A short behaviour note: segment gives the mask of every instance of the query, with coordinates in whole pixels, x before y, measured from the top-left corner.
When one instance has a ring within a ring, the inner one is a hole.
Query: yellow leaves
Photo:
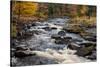
[[[81,5],[80,12],[83,16],[84,15],[87,13],[88,9],[88,7],[84,5],[82,7]]]
[[[35,14],[38,8],[38,4],[37,3],[29,2],[24,2],[20,1],[22,2],[16,1],[17,2],[13,4],[15,5],[11,6],[13,7],[13,12],[16,16],[16,13],[18,15],[19,14],[25,16],[30,16],[31,14],[31,16]]]

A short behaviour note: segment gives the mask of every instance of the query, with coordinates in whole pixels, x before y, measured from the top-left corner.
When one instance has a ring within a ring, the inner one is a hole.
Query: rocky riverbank
[[[36,22],[26,25],[25,29],[22,30],[23,35],[19,34],[19,39],[13,39],[11,43],[12,48],[11,49],[11,60],[12,66],[21,66],[34,65],[51,64],[67,63],[71,63],[84,62],[96,61],[96,27],[87,28],[87,27],[80,25],[75,25],[71,26],[70,24],[66,27],[64,27],[65,23],[69,22],[67,18],[53,18],[55,19],[50,19],[41,23],[42,22]],[[19,40],[20,38],[21,36],[21,40]],[[95,31],[92,31],[93,30]]]

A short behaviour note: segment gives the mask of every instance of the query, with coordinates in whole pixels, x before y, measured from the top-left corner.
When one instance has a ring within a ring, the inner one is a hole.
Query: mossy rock
[[[88,46],[90,47],[85,47],[78,49],[76,53],[74,54],[77,54],[79,56],[83,56],[83,57],[91,54],[92,52],[95,48],[94,46]]]

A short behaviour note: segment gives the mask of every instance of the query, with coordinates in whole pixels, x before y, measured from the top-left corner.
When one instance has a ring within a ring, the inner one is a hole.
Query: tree
[[[79,17],[86,16],[88,12],[88,6],[86,5],[79,5],[78,8],[78,12],[77,12]]]
[[[36,3],[31,2],[19,1],[13,1],[12,11],[14,15],[18,15],[27,16],[31,16],[35,15],[38,8],[38,4]]]
[[[90,16],[88,17],[93,16],[95,17],[96,15],[96,6],[88,6],[88,11],[87,16]]]

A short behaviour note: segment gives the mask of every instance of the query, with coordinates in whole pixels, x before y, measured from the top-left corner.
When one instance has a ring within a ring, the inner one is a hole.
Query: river
[[[77,51],[75,50],[68,49],[66,44],[57,44],[53,41],[56,41],[50,37],[54,34],[56,34],[60,31],[61,31],[65,23],[65,21],[66,23],[68,19],[64,18],[53,18],[55,19],[50,19],[47,21],[41,22],[43,23],[39,22],[35,22],[39,24],[36,26],[32,26],[30,30],[29,28],[29,31],[37,30],[41,32],[38,34],[34,34],[34,36],[33,36],[28,40],[22,42],[18,45],[26,45],[27,42],[27,47],[31,48],[32,49],[31,52],[37,54],[34,56],[30,56],[22,58],[12,57],[12,61],[13,65],[20,66],[34,65],[49,64],[60,64],[75,63],[85,62],[89,62],[92,61],[83,57],[78,56],[74,54]],[[73,38],[74,39],[85,41],[80,35],[73,33],[66,33],[66,36],[69,36]],[[52,30],[46,29],[48,30],[42,29],[45,27],[52,27],[57,29],[50,29]]]

